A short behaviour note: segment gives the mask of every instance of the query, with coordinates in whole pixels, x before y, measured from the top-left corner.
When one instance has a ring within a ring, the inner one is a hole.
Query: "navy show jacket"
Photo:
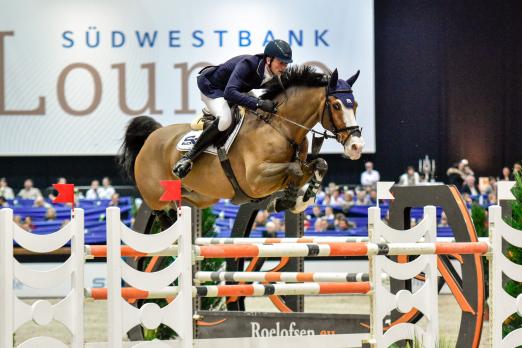
[[[224,97],[228,102],[246,107],[253,110],[256,110],[257,99],[245,94],[249,91],[260,88],[264,77],[264,72],[265,66],[262,53],[255,55],[242,55],[234,57],[222,64],[215,67],[205,68],[197,78],[198,87],[203,94],[210,98],[215,98]]]

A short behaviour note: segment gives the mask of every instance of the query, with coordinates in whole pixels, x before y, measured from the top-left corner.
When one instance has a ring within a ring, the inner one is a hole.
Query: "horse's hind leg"
[[[296,203],[297,198],[299,190],[299,186],[290,184],[283,192],[283,195],[270,201],[267,207],[268,212],[280,212],[292,208]]]
[[[272,200],[267,207],[267,210],[271,212],[280,212],[289,209],[293,208],[295,206],[301,184],[300,183],[304,181],[308,180],[309,175],[305,176],[303,169],[298,161],[286,163],[287,166],[286,170],[288,177],[288,184],[284,191],[283,190],[283,195],[279,197]]]

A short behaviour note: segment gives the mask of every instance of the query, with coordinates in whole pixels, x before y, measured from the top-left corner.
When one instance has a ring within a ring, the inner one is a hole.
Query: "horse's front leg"
[[[314,160],[304,164],[303,167],[304,176],[300,186],[301,188],[297,195],[295,203],[289,210],[293,213],[301,213],[309,206],[315,203],[316,194],[318,193],[327,171],[328,167],[327,163],[323,158],[318,158]]]

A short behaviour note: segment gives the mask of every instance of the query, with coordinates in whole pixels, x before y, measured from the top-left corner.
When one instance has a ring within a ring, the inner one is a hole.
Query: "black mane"
[[[266,92],[260,97],[263,99],[272,99],[288,88],[296,86],[311,87],[319,87],[326,86],[328,83],[327,75],[316,72],[315,68],[305,65],[300,66],[293,66],[288,68],[281,76],[281,84],[276,77],[265,85]]]

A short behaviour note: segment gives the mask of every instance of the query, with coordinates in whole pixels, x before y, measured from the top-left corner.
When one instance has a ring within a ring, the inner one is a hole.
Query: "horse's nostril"
[[[358,150],[358,146],[356,144],[352,144],[352,150],[357,151]]]

